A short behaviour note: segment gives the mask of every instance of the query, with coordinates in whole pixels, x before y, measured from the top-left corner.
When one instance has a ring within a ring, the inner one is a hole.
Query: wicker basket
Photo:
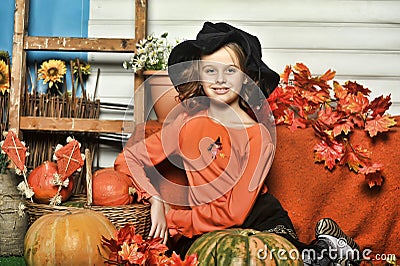
[[[106,216],[114,225],[118,229],[122,227],[129,222],[134,224],[137,233],[147,237],[151,228],[150,208],[150,204],[140,203],[136,203],[127,205],[113,206],[96,206],[92,205],[92,172],[90,159],[91,157],[89,150],[85,150],[86,160],[86,170],[87,195],[74,195],[68,202],[68,206],[53,206],[45,204],[39,204],[26,200],[25,204],[27,208],[26,211],[29,218],[29,226],[40,217],[49,213],[61,211],[70,211],[85,208],[100,212]]]

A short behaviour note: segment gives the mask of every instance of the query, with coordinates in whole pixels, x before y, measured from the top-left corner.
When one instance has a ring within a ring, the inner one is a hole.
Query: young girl
[[[273,118],[265,99],[279,82],[279,75],[270,69],[261,59],[261,47],[257,38],[228,24],[206,22],[195,40],[185,41],[174,48],[169,59],[169,74],[179,94],[180,106],[174,109],[165,122],[161,131],[134,145],[125,148],[115,161],[115,169],[124,173],[131,177],[138,192],[139,200],[148,200],[151,205],[151,222],[150,237],[162,237],[165,243],[169,236],[178,239],[174,248],[183,256],[196,238],[206,232],[234,227],[249,228],[277,233],[289,239],[300,251],[308,249],[316,251],[320,256],[303,258],[305,263],[311,265],[327,265],[349,250],[358,249],[354,241],[343,233],[334,221],[325,218],[319,222],[316,229],[317,240],[311,245],[303,244],[298,240],[293,226],[286,212],[276,198],[269,194],[264,182],[273,160],[275,143],[275,130],[273,124]],[[157,189],[163,177],[155,171],[145,171],[148,168],[156,165],[168,158],[175,165],[183,168],[187,176],[188,186],[174,186],[174,193],[166,200]],[[328,253],[329,248],[335,248],[338,256],[331,258]],[[343,238],[347,245],[338,244]],[[176,208],[177,204],[187,208]]]

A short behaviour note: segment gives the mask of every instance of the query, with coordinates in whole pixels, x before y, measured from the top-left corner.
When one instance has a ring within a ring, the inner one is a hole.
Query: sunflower
[[[56,82],[62,83],[63,82],[63,78],[66,73],[67,69],[66,68],[65,62],[60,60],[50,60],[42,63],[40,70],[39,68],[38,75],[39,79],[43,79],[43,84],[49,83],[49,88],[50,88],[55,84],[57,88],[57,86]]]
[[[9,80],[9,68],[7,64],[2,60],[0,60],[0,90],[4,96],[5,92],[9,92],[10,87]]]
[[[89,63],[84,62],[80,62],[80,64],[79,64],[81,72],[83,76],[89,76],[87,75],[91,74],[91,67]],[[76,62],[73,62],[73,67],[74,71],[73,69],[74,74],[77,74],[78,72],[78,66]]]

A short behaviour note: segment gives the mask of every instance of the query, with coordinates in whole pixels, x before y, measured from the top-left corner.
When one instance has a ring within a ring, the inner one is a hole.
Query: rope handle
[[[92,185],[92,157],[91,153],[89,149],[85,149],[86,170],[86,182],[87,200],[86,205],[89,206],[91,206],[93,202]]]

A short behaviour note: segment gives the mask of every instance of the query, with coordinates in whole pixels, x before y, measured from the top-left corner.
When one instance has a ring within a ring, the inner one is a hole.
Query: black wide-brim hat
[[[261,45],[258,38],[248,33],[223,22],[217,23],[205,22],[203,27],[197,35],[196,40],[187,40],[174,47],[169,57],[168,64],[169,68],[168,68],[171,79],[175,86],[180,85],[181,84],[176,84],[181,81],[178,76],[179,74],[170,67],[177,64],[188,61],[199,60],[201,55],[206,55],[211,54],[219,49],[223,46],[229,43],[236,43],[241,46],[246,56],[245,67],[246,65],[246,74],[255,81],[256,81],[266,97],[275,89],[279,82],[280,78],[279,74],[269,68],[262,60]]]

